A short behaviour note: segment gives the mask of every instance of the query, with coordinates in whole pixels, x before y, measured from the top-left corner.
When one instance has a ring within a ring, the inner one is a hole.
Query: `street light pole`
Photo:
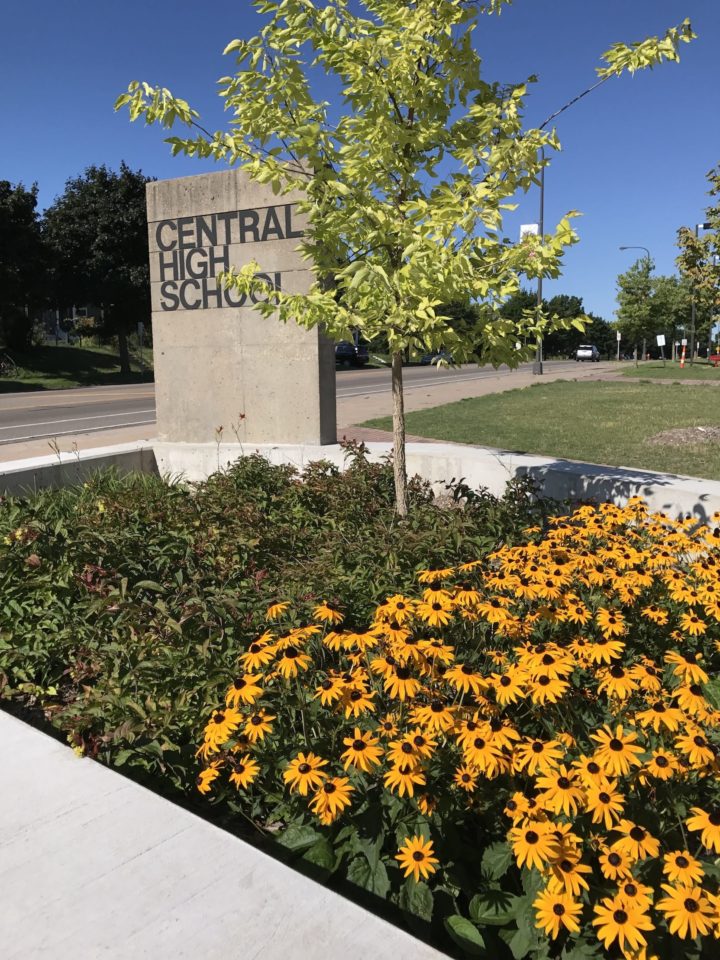
[[[625,245],[618,247],[621,251],[637,249],[641,249],[645,251],[648,264],[648,277],[650,270],[651,259],[650,251],[645,246],[639,245]],[[646,339],[644,336],[643,341],[643,354],[642,359],[645,360],[646,348]],[[637,367],[637,359],[636,344],[635,349],[636,365]]]
[[[538,230],[541,242],[544,234],[544,208],[545,158],[544,147],[540,148],[542,164],[540,174],[540,197],[539,220]],[[543,375],[543,352],[542,335],[538,333],[535,360],[533,364],[533,375]],[[538,275],[537,296],[537,321],[539,322],[542,306],[542,288],[543,282],[542,273]]]
[[[690,347],[690,364],[693,366],[695,354],[696,311],[695,285],[693,282],[691,305],[691,324]],[[710,228],[710,224],[703,223],[695,225],[695,234],[696,240],[699,240],[699,235],[701,230],[705,230]]]

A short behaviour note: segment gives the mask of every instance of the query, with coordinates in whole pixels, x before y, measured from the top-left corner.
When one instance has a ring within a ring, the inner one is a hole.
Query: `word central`
[[[263,208],[232,211],[192,217],[184,217],[159,221],[155,227],[155,239],[159,251],[183,250],[194,248],[210,247],[298,238],[303,236],[303,230],[294,229],[293,218],[293,203]]]

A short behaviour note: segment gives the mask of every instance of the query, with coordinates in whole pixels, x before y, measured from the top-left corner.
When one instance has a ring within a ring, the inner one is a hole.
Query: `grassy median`
[[[704,360],[697,360],[691,365],[688,360],[682,369],[679,363],[668,360],[664,365],[661,361],[654,361],[640,362],[637,367],[632,363],[623,364],[622,372],[624,376],[634,378],[672,380],[680,381],[695,380],[712,381],[720,383],[720,366],[716,367]]]
[[[716,479],[720,479],[720,390],[708,385],[657,384],[645,382],[581,382],[555,381],[408,414],[407,432],[428,438],[488,446],[617,466],[622,465]],[[364,423],[375,428],[391,429],[390,417]]]

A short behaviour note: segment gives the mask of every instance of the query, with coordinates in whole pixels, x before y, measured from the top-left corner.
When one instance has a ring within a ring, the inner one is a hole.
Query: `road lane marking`
[[[100,426],[88,428],[84,430],[69,430],[39,435],[33,435],[22,437],[16,437],[0,440],[0,445],[8,445],[14,443],[21,443],[27,441],[48,439],[57,437],[70,435],[79,436],[89,433],[123,429],[123,428],[157,423],[155,420],[146,420],[107,426]]]
[[[16,423],[6,426],[0,426],[1,431],[22,428],[36,427],[75,422],[83,422],[87,420],[98,419],[105,419],[126,416],[132,416],[155,413],[155,409],[148,409],[137,411],[128,411],[98,415],[86,416],[47,421],[41,421],[33,423]]]

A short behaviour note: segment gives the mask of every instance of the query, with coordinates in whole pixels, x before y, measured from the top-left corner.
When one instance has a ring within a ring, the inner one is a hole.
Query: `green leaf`
[[[481,868],[484,875],[490,879],[500,879],[508,870],[512,862],[512,852],[509,844],[505,841],[500,841],[486,848],[481,859]]]
[[[149,580],[142,580],[134,584],[134,589],[143,589],[161,593],[165,593],[165,587],[155,581]]]
[[[390,883],[385,865],[382,861],[378,861],[373,870],[365,856],[359,856],[352,860],[348,867],[347,878],[353,883],[383,898],[388,894],[390,887]]]
[[[136,752],[130,749],[124,749],[115,754],[112,761],[114,766],[120,766],[126,763],[126,761]]]
[[[292,851],[296,852],[306,850],[315,844],[318,840],[322,839],[322,835],[309,825],[295,824],[291,824],[285,831],[278,836],[278,842],[283,846]]]
[[[423,882],[416,882],[408,880],[403,885],[400,891],[399,900],[400,908],[405,912],[430,922],[432,917],[433,907],[433,895],[427,884]]]
[[[485,954],[485,943],[483,937],[471,921],[459,915],[453,915],[444,919],[445,927],[452,938],[465,952],[472,956],[481,956]]]
[[[520,898],[503,890],[488,890],[473,897],[469,906],[469,911],[471,919],[478,924],[504,925],[513,919],[519,906]]]
[[[512,953],[515,960],[524,960],[532,947],[534,939],[533,932],[533,928],[525,923],[514,931],[500,931],[500,936],[508,945]]]
[[[566,945],[561,955],[561,960],[597,960],[602,957],[602,951],[598,943],[591,944],[583,940],[577,940],[570,944]]]
[[[322,836],[303,854],[303,860],[307,861],[323,869],[331,872],[335,869],[336,863],[336,857],[334,853],[332,845],[326,837]]]

